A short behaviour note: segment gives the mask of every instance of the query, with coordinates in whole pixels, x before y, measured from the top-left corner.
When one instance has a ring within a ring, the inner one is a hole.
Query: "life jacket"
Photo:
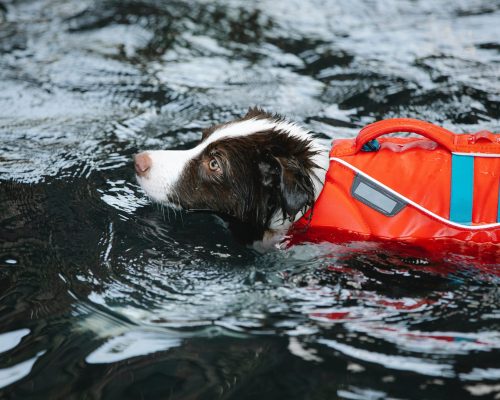
[[[482,131],[472,134],[457,134],[427,122],[411,119],[388,119],[371,124],[362,129],[356,138],[334,140],[330,155],[330,163],[323,188],[312,210],[294,224],[292,230],[297,241],[336,241],[339,236],[348,232],[362,238],[376,238],[409,242],[414,241],[448,239],[456,241],[492,245],[495,252],[500,253],[500,135],[487,131]],[[422,137],[380,137],[395,132],[414,133]]]

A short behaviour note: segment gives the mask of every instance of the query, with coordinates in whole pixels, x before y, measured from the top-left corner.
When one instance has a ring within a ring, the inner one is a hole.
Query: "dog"
[[[142,152],[134,156],[136,177],[144,192],[154,201],[175,209],[211,212],[221,217],[239,241],[260,248],[269,248],[281,242],[294,222],[303,217],[313,206],[322,189],[329,163],[329,149],[319,143],[307,130],[277,114],[271,114],[259,108],[250,108],[242,118],[213,126],[202,131],[201,143],[189,150],[159,150]]]

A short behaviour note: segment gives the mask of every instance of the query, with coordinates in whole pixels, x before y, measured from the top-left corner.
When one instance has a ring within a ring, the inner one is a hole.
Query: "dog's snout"
[[[147,173],[151,168],[152,163],[151,159],[147,153],[143,152],[138,154],[134,156],[135,170],[137,174],[137,175],[142,176],[146,175]]]

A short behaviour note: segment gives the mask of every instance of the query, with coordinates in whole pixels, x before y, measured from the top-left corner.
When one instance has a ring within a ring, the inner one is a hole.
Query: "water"
[[[135,182],[130,157],[140,149],[189,148],[200,138],[200,128],[241,115],[248,106],[259,105],[300,122],[326,140],[355,135],[361,126],[380,118],[399,116],[426,119],[456,131],[500,130],[500,2],[488,0],[448,1],[313,1],[108,1],[72,0],[0,1],[0,398],[122,399],[153,398],[369,399],[498,398],[500,394],[500,333],[499,280],[493,269],[475,267],[473,258],[451,253],[440,262],[359,242],[346,245],[305,245],[263,255],[237,244],[215,216],[180,214],[149,204]]]

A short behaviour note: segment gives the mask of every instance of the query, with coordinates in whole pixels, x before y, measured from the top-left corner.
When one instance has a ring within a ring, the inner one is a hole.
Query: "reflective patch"
[[[351,190],[352,196],[364,204],[387,216],[393,216],[400,212],[407,203],[385,189],[358,174],[356,174]]]

